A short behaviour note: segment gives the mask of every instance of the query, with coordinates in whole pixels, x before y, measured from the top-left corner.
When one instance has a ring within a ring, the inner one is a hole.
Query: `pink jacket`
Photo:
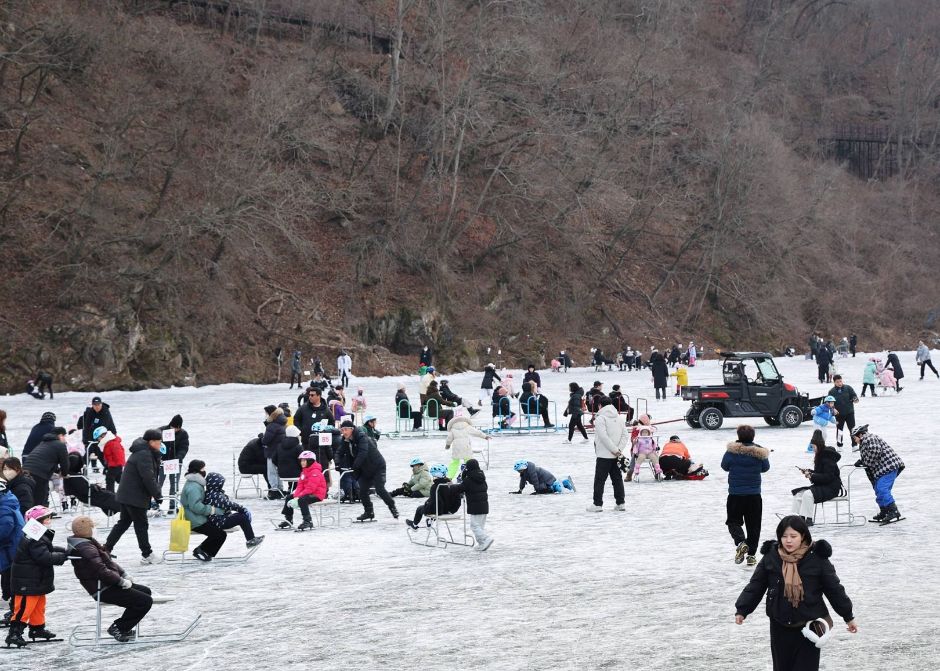
[[[351,405],[352,412],[354,413],[361,409],[362,410],[367,409],[367,405],[365,397],[356,395],[352,398]]]
[[[293,495],[295,499],[307,495],[311,495],[322,501],[326,498],[327,490],[326,482],[322,472],[322,467],[318,462],[314,462],[302,471],[295,488]]]

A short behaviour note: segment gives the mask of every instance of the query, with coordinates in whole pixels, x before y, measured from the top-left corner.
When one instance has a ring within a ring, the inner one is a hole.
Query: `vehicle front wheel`
[[[685,419],[687,423],[691,428],[696,429],[702,428],[699,422],[697,418],[698,411],[693,407],[688,410]]]
[[[780,426],[780,422],[778,418],[774,417],[769,417],[765,416],[764,419],[766,423],[770,426]]]
[[[792,405],[787,405],[782,409],[778,415],[779,424],[786,428],[795,428],[799,427],[803,420],[803,415],[802,411],[798,406]]]
[[[721,427],[723,420],[723,416],[721,411],[713,407],[703,409],[698,418],[698,421],[703,428],[710,430],[716,430]]]

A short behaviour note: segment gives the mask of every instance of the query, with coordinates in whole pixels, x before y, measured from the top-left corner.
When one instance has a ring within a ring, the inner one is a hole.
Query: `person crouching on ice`
[[[297,528],[298,532],[313,528],[309,508],[310,504],[324,500],[327,493],[327,487],[321,466],[317,461],[313,452],[305,449],[298,457],[302,471],[294,490],[286,499],[282,512],[286,520],[278,525],[281,529],[290,528],[293,524],[293,515],[294,508],[300,508],[303,521]]]
[[[399,488],[398,488],[389,493],[393,497],[403,496],[415,498],[421,498],[429,496],[433,481],[428,468],[420,457],[416,457],[411,460],[410,465],[413,473],[412,477]]]
[[[430,469],[430,474],[434,480],[430,490],[428,498],[425,503],[417,507],[413,520],[406,520],[407,526],[414,530],[418,528],[419,523],[424,515],[444,515],[456,513],[460,509],[461,501],[461,493],[459,489],[451,486],[451,481],[447,476],[447,467],[443,464],[435,464]]]
[[[535,491],[531,494],[548,494],[561,493],[566,489],[576,491],[571,476],[560,482],[547,470],[525,460],[520,460],[514,463],[513,469],[520,474],[519,490],[510,494],[521,494],[525,488],[527,484],[531,484]]]

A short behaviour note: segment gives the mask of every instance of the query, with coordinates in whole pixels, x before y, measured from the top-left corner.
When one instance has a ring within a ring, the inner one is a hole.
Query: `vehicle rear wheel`
[[[798,406],[792,405],[786,405],[780,412],[778,416],[779,424],[786,428],[794,428],[799,427],[803,420],[803,415],[802,411]]]
[[[720,410],[713,407],[703,409],[698,418],[698,421],[703,428],[710,430],[716,430],[721,427],[723,420],[723,416]]]
[[[698,411],[694,407],[690,408],[685,417],[686,422],[691,428],[695,429],[702,428],[697,418]]]
[[[778,418],[774,417],[769,417],[765,416],[764,419],[766,423],[770,426],[780,426],[780,422]]]

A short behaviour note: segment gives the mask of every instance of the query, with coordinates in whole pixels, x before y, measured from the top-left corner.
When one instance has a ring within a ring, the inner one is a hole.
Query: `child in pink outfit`
[[[355,418],[355,423],[360,427],[363,423],[364,414],[367,407],[367,403],[364,395],[364,391],[361,387],[357,389],[357,395],[352,398],[351,405],[351,410]]]

